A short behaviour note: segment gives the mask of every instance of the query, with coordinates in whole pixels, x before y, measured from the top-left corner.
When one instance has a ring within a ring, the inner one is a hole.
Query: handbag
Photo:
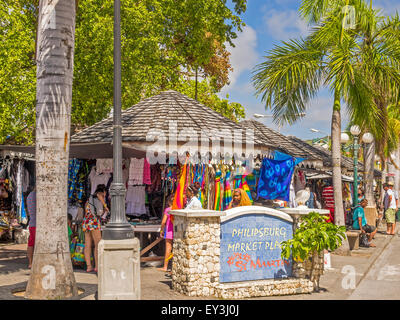
[[[360,235],[359,242],[359,246],[364,247],[369,247],[370,245],[368,239],[368,237],[366,233],[361,233]]]
[[[84,241],[84,235],[81,227],[79,227],[78,233],[78,237],[77,235],[72,242],[74,242],[74,250],[72,254],[71,255],[73,265],[80,266],[84,267],[85,262],[84,251],[85,246]]]

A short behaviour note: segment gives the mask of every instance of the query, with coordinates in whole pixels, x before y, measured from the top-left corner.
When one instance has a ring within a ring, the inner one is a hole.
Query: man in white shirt
[[[395,218],[398,207],[397,205],[398,201],[395,196],[395,192],[393,190],[393,182],[389,182],[388,185],[388,190],[386,191],[388,196],[388,208],[385,212],[386,221],[387,225],[387,230],[386,234],[390,235],[394,235],[395,233],[395,229],[396,223]]]

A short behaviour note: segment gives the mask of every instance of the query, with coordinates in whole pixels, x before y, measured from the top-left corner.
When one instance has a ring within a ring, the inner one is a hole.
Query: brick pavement
[[[342,268],[347,265],[355,266],[357,283],[359,283],[371,267],[372,263],[378,258],[382,251],[389,243],[393,237],[377,233],[374,241],[377,246],[376,248],[361,248],[357,250],[353,250],[351,256],[340,256],[335,254],[331,254],[331,258],[332,270],[326,270],[324,274],[321,278],[320,286],[326,290],[319,293],[315,293],[302,295],[255,298],[258,300],[269,300],[273,299],[286,300],[303,300],[316,299],[320,300],[337,299],[339,300],[348,298],[354,290],[343,289],[341,284],[343,279]],[[27,268],[28,263],[26,255],[26,244],[0,244],[0,300],[11,299],[22,299],[24,298],[14,296],[11,291],[25,288],[31,271]],[[171,278],[167,276],[164,272],[158,270],[154,267],[143,267],[141,270],[141,291],[143,300],[198,300],[207,298],[188,297],[171,290]],[[75,269],[74,272],[78,287],[86,291],[78,298],[84,300],[94,300],[97,287],[97,276],[94,274],[89,274],[81,269]],[[382,225],[380,230],[384,230],[386,226]],[[208,299],[216,299],[209,296]]]

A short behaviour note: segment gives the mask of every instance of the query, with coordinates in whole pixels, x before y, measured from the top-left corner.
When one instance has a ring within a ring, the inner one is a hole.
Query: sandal
[[[88,273],[90,273],[94,271],[96,269],[91,268],[90,270],[89,268],[85,271]]]

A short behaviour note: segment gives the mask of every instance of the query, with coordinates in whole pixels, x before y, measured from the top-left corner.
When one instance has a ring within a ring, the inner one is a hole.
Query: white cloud
[[[244,72],[252,70],[257,63],[259,59],[259,55],[256,50],[257,44],[257,34],[255,30],[251,27],[247,25],[243,29],[243,30],[234,41],[235,47],[227,46],[227,50],[231,53],[230,60],[233,70],[229,76],[230,85],[223,87],[222,94],[228,93],[228,91],[232,90],[241,74]],[[246,90],[249,90],[248,86]],[[250,85],[248,83],[246,86]]]
[[[301,36],[305,37],[308,33],[308,27],[306,22],[300,18],[298,11],[294,10],[280,11],[274,9],[270,9],[265,15],[264,20],[268,33],[275,39],[282,40],[287,40],[291,38],[296,38]]]

